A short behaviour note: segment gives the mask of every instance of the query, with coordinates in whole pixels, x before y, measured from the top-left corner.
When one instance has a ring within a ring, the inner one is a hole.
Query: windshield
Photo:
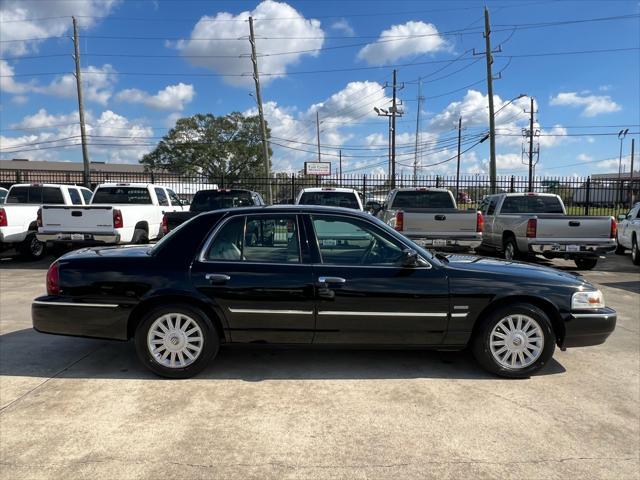
[[[449,192],[437,191],[398,191],[395,196],[392,206],[394,208],[438,209],[447,208],[455,208],[455,205]]]
[[[318,205],[339,207],[350,208],[360,210],[360,206],[355,193],[351,192],[327,191],[319,191],[317,192],[304,192],[301,197],[298,203],[302,205]]]
[[[99,187],[94,194],[91,204],[152,204],[152,200],[147,188],[139,187],[117,187]]]
[[[558,197],[551,196],[526,195],[528,196],[514,196],[506,197],[501,208],[501,212],[506,214],[511,213],[524,213],[541,214],[545,213],[554,214],[563,214],[564,212],[561,202]]]
[[[191,204],[190,210],[193,212],[199,212],[210,211],[220,209],[249,206],[252,206],[254,203],[252,199],[251,192],[243,190],[217,191],[218,190],[204,190],[196,193]]]

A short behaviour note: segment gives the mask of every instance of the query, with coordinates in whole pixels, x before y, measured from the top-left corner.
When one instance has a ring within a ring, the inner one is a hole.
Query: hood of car
[[[482,273],[513,277],[514,280],[520,278],[525,282],[555,283],[567,286],[581,287],[590,286],[592,285],[578,273],[563,271],[548,267],[525,262],[504,260],[495,258],[467,255],[451,255],[446,257],[449,260],[448,267],[457,271],[477,272]]]

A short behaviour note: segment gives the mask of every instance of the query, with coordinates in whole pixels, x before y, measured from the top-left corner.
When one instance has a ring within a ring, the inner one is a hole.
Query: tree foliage
[[[153,151],[145,155],[140,161],[148,170],[164,170],[182,174],[201,174],[211,179],[226,178],[230,180],[241,177],[265,177],[263,149],[261,141],[259,116],[245,116],[238,112],[234,112],[227,115],[217,117],[211,114],[197,114],[190,117],[179,119],[174,127],[166,134]],[[266,134],[269,138],[269,128]],[[269,157],[273,154],[269,150]]]

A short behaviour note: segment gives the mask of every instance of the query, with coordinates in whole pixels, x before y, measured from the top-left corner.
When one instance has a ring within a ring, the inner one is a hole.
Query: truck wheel
[[[615,254],[620,255],[624,255],[626,250],[620,243],[618,238],[616,236],[616,241],[617,245],[616,247]]]
[[[481,366],[490,372],[500,376],[511,378],[526,378],[543,367],[551,358],[554,352],[556,339],[551,323],[545,312],[536,306],[525,303],[516,303],[499,308],[492,312],[483,320],[472,341],[472,352]]]
[[[219,349],[219,338],[215,328],[204,313],[200,309],[184,304],[173,304],[153,309],[144,316],[135,333],[135,342],[137,354],[144,365],[159,376],[170,378],[187,378],[192,377],[206,368]]]
[[[575,262],[578,269],[583,270],[589,270],[593,269],[596,265],[599,259],[595,258],[591,258],[587,257],[588,258],[578,258],[574,259],[574,263]]]
[[[149,242],[148,236],[147,232],[143,229],[135,229],[132,239],[132,243],[135,244],[148,244]]]
[[[632,239],[632,247],[631,251],[632,255],[632,262],[636,265],[640,265],[640,247],[637,240],[636,235],[634,235]]]
[[[503,248],[503,255],[506,260],[517,260],[520,256],[516,241],[513,237],[510,237],[505,240]]]
[[[39,241],[36,237],[35,233],[30,233],[20,245],[19,250],[21,254],[31,260],[38,260],[44,257],[46,252],[45,243]]]

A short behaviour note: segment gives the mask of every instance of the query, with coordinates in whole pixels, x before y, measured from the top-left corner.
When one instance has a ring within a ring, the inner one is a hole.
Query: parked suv
[[[71,205],[83,206],[91,196],[91,191],[84,187],[69,185],[47,184],[16,184],[10,188],[0,209],[0,251],[16,250],[23,255],[32,259],[39,259],[45,255],[45,245],[35,237],[38,226],[38,211],[42,204],[73,206]]]

